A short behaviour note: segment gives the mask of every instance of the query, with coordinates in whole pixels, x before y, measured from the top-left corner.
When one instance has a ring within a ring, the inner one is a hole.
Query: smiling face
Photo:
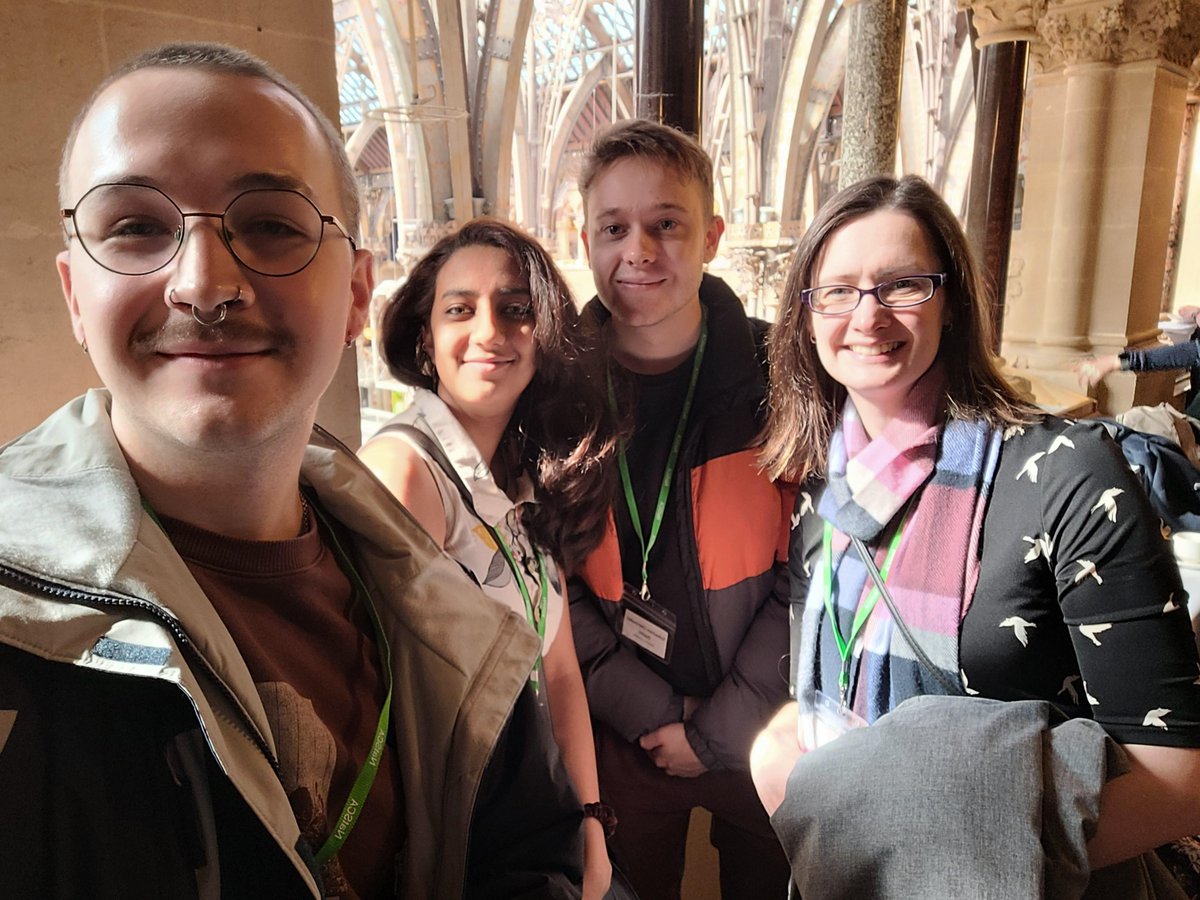
[[[239,265],[221,239],[216,218],[189,218],[183,245],[170,263],[150,275],[130,276],[109,272],[90,258],[75,239],[59,257],[58,267],[76,338],[87,343],[93,364],[112,395],[113,427],[126,454],[146,466],[178,459],[179,451],[243,452],[280,438],[305,442],[321,395],[332,379],[346,340],[360,332],[373,284],[369,253],[354,250],[335,228],[326,225],[320,249],[308,268],[281,279],[259,275]],[[100,95],[82,123],[67,170],[66,193],[74,203],[96,184],[120,181],[148,184],[167,194],[184,212],[221,212],[239,192],[256,187],[289,187],[300,191],[322,210],[344,220],[337,170],[315,122],[295,98],[265,80],[197,69],[148,67],[118,80]],[[219,327],[203,328],[192,317],[193,306],[209,321],[218,305],[237,296]]]
[[[436,278],[435,295],[425,339],[425,349],[433,361],[437,376],[437,393],[461,421],[491,421],[503,428],[511,417],[519,398],[535,374],[534,310],[527,281],[521,275],[516,263],[504,249],[477,244],[457,250],[445,260]]]
[[[599,298],[613,317],[619,341],[637,331],[641,340],[671,339],[695,331],[699,318],[699,290],[704,264],[714,257],[724,226],[722,220],[705,207],[700,186],[658,162],[628,156],[617,161],[597,175],[588,190],[584,241]]]
[[[895,310],[880,305],[873,295],[864,296],[855,311],[842,316],[823,316],[807,311],[819,360],[829,376],[846,388],[869,434],[876,435],[901,408],[913,384],[929,369],[937,355],[946,318],[943,288],[938,288],[931,299],[922,305]],[[867,288],[908,275],[940,273],[945,270],[918,221],[906,213],[887,209],[866,214],[845,224],[828,238],[814,271],[813,286],[844,285]]]

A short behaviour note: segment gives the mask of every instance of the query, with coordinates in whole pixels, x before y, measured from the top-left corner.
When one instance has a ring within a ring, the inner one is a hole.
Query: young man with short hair
[[[108,78],[79,113],[63,157],[61,194],[68,245],[57,262],[74,332],[105,383],[0,449],[0,864],[8,897],[577,897],[580,815],[526,685],[539,642],[519,616],[488,603],[349,451],[313,423],[319,399],[364,322],[372,286],[371,255],[354,244],[359,207],[355,180],[336,130],[297,89],[255,57],[221,45],[182,44],[152,50]]]
[[[721,280],[704,274],[703,268],[715,255],[725,224],[713,212],[712,163],[695,140],[672,128],[637,120],[618,124],[599,136],[585,162],[580,184],[586,211],[584,239],[598,294],[587,309],[603,326],[610,351],[614,402],[632,414],[634,430],[623,451],[622,483],[608,536],[575,581],[571,609],[577,647],[596,726],[601,793],[618,814],[615,855],[642,899],[678,898],[690,809],[702,805],[713,814],[712,841],[721,853],[721,892],[726,899],[784,897],[788,878],[787,864],[748,778],[748,756],[752,739],[787,697],[788,626],[780,553],[790,510],[782,491],[759,473],[755,448],[766,385],[762,349],[766,324],[747,319],[739,300]]]

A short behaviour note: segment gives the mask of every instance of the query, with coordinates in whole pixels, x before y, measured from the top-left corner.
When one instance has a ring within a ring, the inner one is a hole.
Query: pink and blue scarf
[[[979,543],[983,518],[999,458],[1001,432],[983,422],[938,421],[945,406],[944,375],[936,365],[912,387],[903,410],[873,439],[868,436],[851,401],[847,400],[840,425],[830,443],[826,489],[816,512],[834,527],[832,546],[834,607],[842,634],[848,637],[855,612],[871,587],[868,570],[850,543],[850,535],[862,539],[881,567],[890,542],[912,498],[913,504],[886,583],[903,619],[929,659],[942,672],[941,684],[961,684],[959,657],[960,624],[969,607],[979,575]],[[911,696],[945,692],[936,676],[924,668],[896,625],[885,603],[880,599],[853,650],[850,665],[850,706],[870,723]],[[825,608],[824,559],[818,559],[812,570],[803,623],[804,645],[800,671],[814,680],[812,685],[836,699],[841,662]]]

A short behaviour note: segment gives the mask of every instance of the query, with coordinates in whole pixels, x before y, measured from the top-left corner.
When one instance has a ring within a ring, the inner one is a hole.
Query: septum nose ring
[[[227,303],[223,302],[216,307],[217,314],[215,319],[207,320],[201,318],[197,307],[193,305],[191,308],[192,315],[195,321],[203,326],[210,327],[215,326],[224,321],[227,315]]]
[[[223,322],[227,316],[229,304],[240,302],[242,295],[240,285],[234,298],[222,302],[215,307],[216,317],[210,321],[201,317],[198,307],[194,304],[190,305],[193,318],[199,324],[206,327],[213,327]],[[175,296],[175,290],[173,287],[169,293],[169,299],[172,303],[176,303]]]

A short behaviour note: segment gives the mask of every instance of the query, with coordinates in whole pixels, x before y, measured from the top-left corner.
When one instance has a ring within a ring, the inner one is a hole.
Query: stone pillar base
[[[1073,374],[1060,369],[1018,368],[1006,363],[1002,367],[1003,374],[1021,394],[1046,411],[1058,415],[1074,418],[1090,416],[1096,412],[1096,401],[1081,392]]]
[[[1021,391],[1048,412],[1069,417],[1082,417],[1093,415],[1112,417],[1135,406],[1153,406],[1165,402],[1174,402],[1178,381],[1178,372],[1114,372],[1090,390],[1090,395],[1083,393],[1074,372],[1064,367],[1021,366],[1004,365],[1003,372]]]

